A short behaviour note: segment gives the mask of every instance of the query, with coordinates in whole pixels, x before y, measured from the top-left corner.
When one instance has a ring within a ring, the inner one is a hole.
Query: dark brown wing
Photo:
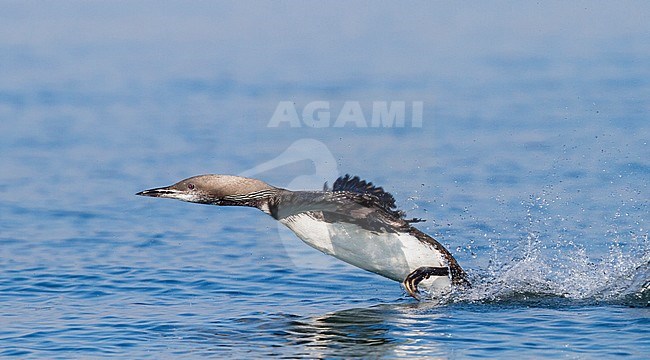
[[[331,190],[333,192],[346,192],[363,195],[356,200],[363,205],[370,207],[377,207],[382,209],[387,213],[394,217],[410,223],[422,222],[425,220],[416,218],[410,219],[405,219],[405,213],[397,209],[394,196],[388,192],[385,191],[382,187],[376,186],[371,182],[363,180],[357,176],[352,177],[348,174],[340,177],[335,181]],[[324,186],[324,191],[330,191],[326,182]]]

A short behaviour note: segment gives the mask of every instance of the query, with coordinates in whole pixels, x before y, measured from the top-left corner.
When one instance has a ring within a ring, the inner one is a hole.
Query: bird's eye
[[[191,183],[190,182],[187,186],[187,187],[189,190],[193,190],[195,189],[195,185]]]

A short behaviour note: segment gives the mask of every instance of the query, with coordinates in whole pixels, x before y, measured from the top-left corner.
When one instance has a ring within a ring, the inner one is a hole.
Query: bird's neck
[[[271,208],[275,207],[280,189],[274,188],[270,188],[246,194],[230,195],[218,200],[213,204],[223,206],[242,206],[255,207],[271,215]]]

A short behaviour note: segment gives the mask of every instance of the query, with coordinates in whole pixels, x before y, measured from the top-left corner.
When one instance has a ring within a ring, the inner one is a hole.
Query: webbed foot
[[[420,267],[415,270],[409,274],[403,282],[403,284],[408,294],[414,298],[419,301],[420,300],[419,291],[417,287],[420,282],[432,276],[449,276],[449,269],[446,267]]]

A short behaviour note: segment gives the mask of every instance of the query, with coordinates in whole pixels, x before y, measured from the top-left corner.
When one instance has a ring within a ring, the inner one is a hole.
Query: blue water
[[[107,358],[299,357],[312,358],[388,357],[647,358],[650,348],[649,138],[650,86],[650,8],[643,4],[529,4],[417,5],[261,3],[101,2],[66,1],[53,3],[3,2],[0,24],[0,356],[23,358]],[[346,172],[359,175],[391,191],[408,215],[428,220],[417,226],[446,244],[469,274],[475,286],[443,300],[414,301],[394,282],[344,264],[307,247],[263,213],[249,208],[221,208],[133,196],[135,192],[203,173],[248,174],[291,189],[316,189]],[[405,126],[371,127],[373,103],[403,102],[406,106]],[[314,100],[328,102],[330,126],[307,127],[301,111]],[[294,102],[301,126],[268,126],[279,103]],[[340,128],[333,125],[346,103],[358,103],[368,127],[353,121]],[[412,127],[412,102],[423,103],[422,127]]]

